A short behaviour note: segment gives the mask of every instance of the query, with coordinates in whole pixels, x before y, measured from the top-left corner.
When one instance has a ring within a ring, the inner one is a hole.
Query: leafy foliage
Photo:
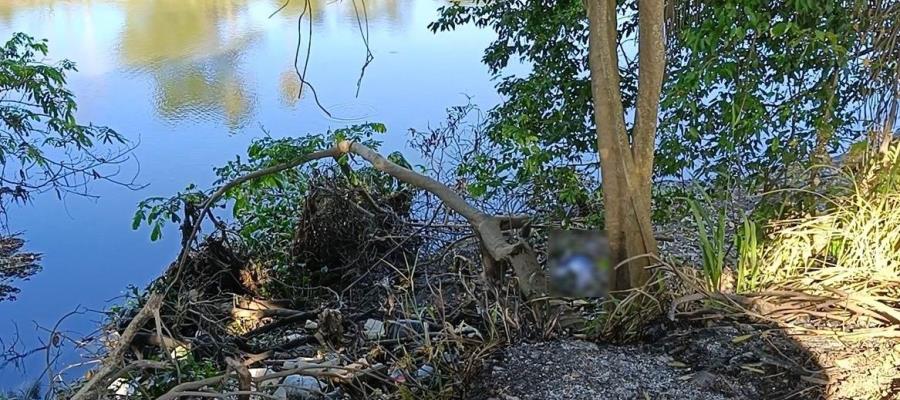
[[[598,167],[593,126],[590,82],[587,73],[587,24],[580,1],[478,1],[474,4],[456,3],[440,8],[441,17],[429,26],[434,31],[446,31],[467,23],[493,28],[499,36],[485,51],[483,61],[498,80],[497,90],[506,100],[488,113],[488,140],[496,144],[497,152],[491,157],[477,157],[468,161],[464,167],[471,171],[478,171],[479,180],[468,185],[477,196],[487,192],[486,187],[496,187],[502,184],[533,185],[532,193],[560,193],[562,198],[558,203],[550,199],[535,198],[539,206],[569,206],[588,203],[597,187]],[[508,73],[518,61],[532,66],[524,77]],[[633,79],[625,79],[624,86],[628,93],[627,102],[633,102]]]
[[[64,193],[83,193],[85,183],[100,179],[113,181],[114,172],[106,173],[102,167],[122,162],[128,149],[116,148],[102,150],[104,145],[122,146],[126,139],[108,127],[80,124],[76,118],[77,105],[73,94],[66,86],[66,74],[76,70],[74,62],[64,60],[55,65],[46,64],[39,58],[48,54],[48,42],[35,39],[22,33],[17,33],[0,48],[0,152],[0,163],[3,167],[0,177],[0,212],[9,202],[26,202],[34,192],[53,190],[60,196]]]
[[[178,193],[174,196],[169,198],[161,197],[151,197],[140,202],[133,218],[132,223],[132,229],[137,230],[141,225],[144,222],[151,227],[151,232],[150,237],[151,241],[156,241],[162,238],[163,228],[167,222],[176,223],[183,223],[181,212],[183,207],[192,210],[200,206],[206,198],[205,194],[197,190],[195,185],[189,184],[184,191]],[[188,211],[186,215],[193,215],[194,211]]]
[[[829,319],[840,319],[841,330],[857,324],[868,327],[887,326],[890,332],[896,328],[896,318],[885,318],[880,315],[895,315],[900,309],[900,282],[896,279],[900,274],[900,250],[897,245],[900,241],[900,186],[895,185],[900,171],[896,167],[900,157],[900,145],[894,144],[888,151],[877,157],[869,157],[862,166],[845,166],[849,169],[827,183],[835,189],[831,194],[818,196],[820,212],[815,215],[768,221],[765,238],[755,245],[756,268],[747,262],[745,277],[756,273],[756,279],[747,279],[751,285],[742,288],[762,292],[803,293],[830,301],[829,305],[819,305],[815,310],[829,313]],[[857,168],[860,173],[850,173]]]
[[[663,90],[655,167],[657,177],[689,177],[722,185],[764,186],[781,178],[796,165],[824,162],[822,157],[859,139],[865,129],[886,115],[884,107],[897,99],[898,48],[887,43],[896,43],[898,8],[870,9],[868,3],[849,0],[808,1],[717,0],[676,2],[670,11],[667,77]],[[500,149],[497,160],[471,159],[472,168],[485,170],[480,176],[513,178],[504,183],[535,185],[534,193],[562,192],[570,195],[556,197],[550,205],[564,207],[585,203],[597,186],[597,162],[587,59],[587,24],[582,2],[566,0],[480,0],[473,3],[456,3],[440,8],[441,16],[430,26],[433,31],[451,30],[463,23],[492,28],[499,36],[485,51],[484,62],[498,79],[498,90],[507,99],[489,113],[488,132]],[[634,109],[635,75],[636,0],[619,2],[619,54],[623,97],[626,108]],[[531,67],[526,74],[517,73],[516,60]],[[482,185],[499,185],[495,179],[484,181]]]
[[[186,356],[177,360],[178,366],[177,368],[159,370],[152,374],[145,374],[145,377],[137,376],[129,374],[125,376],[134,379],[126,379],[125,382],[130,382],[142,378],[139,386],[140,392],[135,394],[140,394],[142,398],[158,398],[163,395],[182,382],[187,382],[209,378],[219,375],[221,372],[215,362],[211,359],[199,359],[188,352]]]
[[[257,260],[276,272],[292,265],[298,225],[310,206],[307,202],[315,189],[326,187],[325,181],[343,181],[351,187],[358,187],[375,197],[392,195],[405,191],[406,185],[369,167],[354,170],[350,159],[345,154],[332,166],[321,169],[315,161],[254,179],[227,191],[216,207],[230,209],[231,217],[227,225],[213,216],[217,227],[224,231],[233,232],[239,237],[244,249]],[[372,137],[385,132],[384,124],[371,123],[330,131],[324,135],[310,135],[298,138],[276,138],[266,137],[253,141],[248,149],[246,158],[239,156],[214,170],[217,176],[215,186],[222,186],[244,175],[278,165],[292,162],[314,152],[323,150],[343,140],[359,142],[375,149],[381,144]],[[151,228],[151,240],[160,239],[166,223],[181,223],[183,236],[189,232],[210,192],[198,190],[195,185],[189,185],[187,189],[169,198],[155,197],[144,200],[138,206],[133,219],[133,228],[138,229],[143,223]],[[397,152],[387,158],[398,164],[410,167],[409,163]],[[341,221],[316,221],[323,224],[334,225]],[[318,250],[336,252],[335,248]],[[328,227],[317,227],[321,232]],[[334,211],[347,214],[347,210]]]
[[[783,182],[792,165],[825,162],[824,157],[859,139],[867,128],[884,115],[863,113],[866,102],[873,98],[876,81],[896,79],[898,53],[879,53],[878,45],[871,41],[882,24],[891,24],[890,19],[882,19],[861,2],[832,0],[826,1],[790,0],[782,1],[738,0],[719,0],[687,5],[683,13],[687,15],[670,43],[668,80],[664,89],[658,170],[661,175],[673,175],[688,169],[698,178],[719,180],[721,184],[743,179],[745,184],[769,186]]]
[[[738,253],[736,285],[735,292],[742,293],[750,292],[757,289],[760,278],[760,251],[759,234],[756,223],[745,217],[735,240]]]

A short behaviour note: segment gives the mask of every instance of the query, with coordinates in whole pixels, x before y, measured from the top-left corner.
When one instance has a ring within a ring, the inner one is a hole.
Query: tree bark
[[[635,112],[635,122],[630,141],[626,125],[620,85],[617,46],[616,0],[586,0],[586,9],[589,22],[589,61],[604,201],[606,229],[610,242],[611,255],[616,264],[631,259],[628,263],[613,271],[612,286],[615,291],[643,285],[650,278],[646,268],[652,259],[640,256],[658,253],[650,218],[651,185],[659,102],[665,63],[664,34],[664,4],[662,0],[639,0],[639,54],[638,95]]]

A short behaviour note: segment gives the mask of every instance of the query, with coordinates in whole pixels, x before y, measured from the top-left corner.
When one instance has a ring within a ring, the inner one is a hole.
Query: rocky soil
[[[725,326],[710,328],[676,330],[655,341],[630,345],[599,344],[583,341],[566,340],[554,342],[514,345],[504,350],[491,361],[481,377],[475,398],[484,399],[692,399],[707,400],[730,399],[773,399],[778,398],[817,399],[823,391],[820,378],[801,369],[788,367],[792,361],[777,353],[782,352],[790,357],[799,358],[804,351],[784,337],[773,334],[771,348],[762,337],[744,332],[758,332],[754,326],[737,327]]]

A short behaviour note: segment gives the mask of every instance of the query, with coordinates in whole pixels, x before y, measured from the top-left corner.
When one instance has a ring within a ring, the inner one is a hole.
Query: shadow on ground
[[[483,370],[473,388],[472,399],[519,399],[690,399],[707,400],[732,399],[900,399],[900,345],[896,341],[871,339],[853,344],[822,337],[791,338],[782,330],[750,324],[731,324],[719,326],[681,326],[660,334],[642,343],[627,345],[598,344],[573,340],[514,345],[496,353]]]

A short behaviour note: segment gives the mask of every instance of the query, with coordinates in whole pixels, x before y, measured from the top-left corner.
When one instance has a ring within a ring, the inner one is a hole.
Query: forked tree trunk
[[[639,52],[638,95],[635,113],[635,124],[630,139],[625,124],[625,117],[620,86],[617,46],[616,0],[586,0],[585,4],[589,22],[589,61],[604,201],[606,227],[613,259],[616,263],[631,260],[613,272],[612,286],[615,291],[641,286],[648,280],[649,274],[646,269],[652,258],[640,256],[658,253],[650,219],[651,203],[651,184],[659,101],[665,64],[664,34],[663,30],[664,4],[662,0],[640,0],[638,13],[639,21]]]

